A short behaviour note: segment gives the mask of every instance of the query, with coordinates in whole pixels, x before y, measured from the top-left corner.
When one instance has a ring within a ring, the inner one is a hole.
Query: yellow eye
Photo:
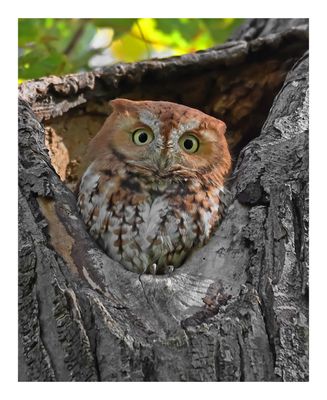
[[[146,129],[142,128],[141,129],[137,129],[133,134],[132,138],[134,143],[139,146],[142,146],[148,144],[152,141],[154,137],[152,132]]]
[[[182,149],[188,153],[195,153],[199,148],[199,144],[200,146],[199,140],[194,136],[190,134],[185,134],[187,135],[183,135],[179,140],[179,144]]]

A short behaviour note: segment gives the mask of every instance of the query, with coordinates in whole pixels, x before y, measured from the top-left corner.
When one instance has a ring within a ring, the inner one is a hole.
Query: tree
[[[19,118],[19,380],[98,381],[308,381],[308,24],[307,20],[248,20],[224,45],[201,52],[172,58],[116,65],[97,71],[57,77],[53,76],[25,83],[20,87]],[[89,236],[78,214],[73,193],[54,170],[65,176],[67,168],[59,169],[63,164],[70,168],[68,179],[73,180],[78,160],[74,150],[88,141],[106,117],[106,102],[115,97],[162,99],[178,102],[201,109],[226,121],[229,140],[235,163],[229,184],[230,196],[224,220],[209,244],[194,254],[170,276],[137,275],[124,269],[104,254]],[[45,143],[45,131],[52,154],[52,163]],[[70,164],[66,160],[68,148]]]

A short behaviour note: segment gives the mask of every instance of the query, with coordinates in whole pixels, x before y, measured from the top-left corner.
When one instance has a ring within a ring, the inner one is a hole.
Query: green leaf
[[[112,53],[120,60],[126,62],[133,62],[145,58],[147,54],[148,48],[146,44],[143,41],[128,34],[125,34],[118,39],[113,41],[111,48]]]
[[[114,31],[114,35],[115,39],[119,38],[120,37],[131,29],[133,25],[137,20],[137,18],[128,18],[124,19],[120,18],[113,18],[109,19],[93,19],[93,23],[96,27],[101,28],[112,28]]]
[[[202,20],[204,24],[210,33],[215,43],[216,44],[220,44],[225,42],[235,29],[238,26],[243,22],[243,19],[213,19],[207,18]]]
[[[113,40],[110,50],[116,61],[135,61],[149,57],[185,54],[185,53],[207,48],[225,41],[236,27],[243,22],[239,19],[217,19],[209,18],[205,19],[183,18],[143,18],[75,19],[65,19],[46,18],[42,19],[18,19],[19,44],[19,79],[29,79],[52,74],[60,74],[87,70],[91,57],[102,52],[102,49],[90,49],[90,43],[100,28],[109,28],[113,33]]]
[[[200,19],[156,19],[157,25],[157,29],[161,31],[166,34],[171,35],[175,32],[180,32],[181,35],[185,40],[190,41],[198,34],[201,28]]]
[[[124,29],[125,31],[131,28],[131,27],[137,19],[135,18],[124,18],[126,19],[118,18],[113,18],[109,19],[93,19],[92,21],[96,27],[109,27],[115,29],[120,29],[118,30]]]
[[[24,47],[26,44],[31,43],[37,41],[40,36],[40,22],[39,20],[27,19],[19,19],[18,22],[18,43],[19,47]]]
[[[64,54],[54,52],[49,54],[41,49],[38,49],[27,54],[19,58],[19,77],[23,79],[31,79],[54,74],[61,74],[67,62],[67,60]]]

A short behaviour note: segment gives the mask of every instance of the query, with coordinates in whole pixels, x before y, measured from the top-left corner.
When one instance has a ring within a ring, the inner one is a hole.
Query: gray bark
[[[306,20],[292,20],[292,28],[281,20],[252,20],[245,23],[246,29],[235,34],[236,38],[222,46],[194,54],[160,60],[151,60],[133,64],[118,64],[99,71],[59,77],[50,77],[25,83],[20,88],[19,113],[19,381],[308,381],[308,92],[308,28]],[[197,107],[224,120],[229,128],[229,141],[235,160],[234,171],[229,183],[230,195],[225,217],[214,236],[204,248],[192,254],[181,268],[165,276],[138,275],[126,270],[103,253],[89,236],[77,212],[74,195],[56,173],[45,144],[45,127],[61,132],[68,147],[77,139],[87,141],[91,132],[104,121],[107,100],[115,97],[166,99]],[[79,131],[70,135],[76,123]]]

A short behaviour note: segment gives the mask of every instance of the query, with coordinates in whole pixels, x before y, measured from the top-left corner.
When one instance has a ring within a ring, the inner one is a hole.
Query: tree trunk
[[[118,64],[93,72],[41,79],[24,83],[20,88],[19,113],[19,381],[308,381],[308,44],[308,20],[250,20],[224,45],[194,54],[131,64]],[[190,256],[182,267],[165,276],[139,275],[128,271],[104,254],[88,234],[79,216],[72,191],[83,167],[83,152],[87,143],[100,127],[107,115],[107,101],[116,97],[174,101],[198,108],[225,121],[228,127],[228,139],[234,160],[234,170],[229,182],[230,193],[225,217],[214,236],[207,245]]]

